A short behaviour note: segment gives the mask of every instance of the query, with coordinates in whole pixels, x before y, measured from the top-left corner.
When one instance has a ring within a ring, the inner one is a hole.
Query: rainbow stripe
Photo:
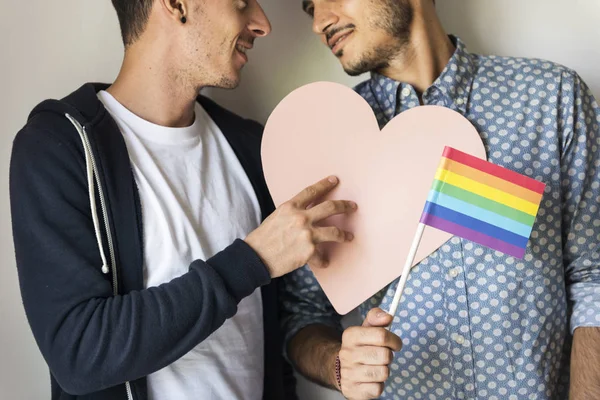
[[[452,148],[446,146],[420,221],[425,224],[518,258],[524,258],[527,245],[544,192],[545,184],[515,172],[480,159]]]

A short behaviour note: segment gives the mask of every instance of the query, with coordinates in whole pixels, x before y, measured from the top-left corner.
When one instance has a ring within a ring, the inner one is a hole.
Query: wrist
[[[275,273],[272,269],[267,260],[264,253],[260,247],[260,245],[256,242],[252,232],[243,240],[255,253],[262,262],[267,270],[267,271],[271,278],[275,278]]]

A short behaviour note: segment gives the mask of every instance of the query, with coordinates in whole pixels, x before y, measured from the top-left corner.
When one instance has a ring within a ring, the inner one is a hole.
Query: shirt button
[[[465,343],[465,340],[463,336],[459,335],[457,335],[456,339],[455,339],[457,343],[461,345]]]
[[[401,94],[403,97],[407,97],[411,94],[410,89],[406,88],[405,88],[401,91]]]
[[[450,277],[455,278],[458,276],[459,272],[458,268],[454,268],[456,269],[452,269],[449,273]]]

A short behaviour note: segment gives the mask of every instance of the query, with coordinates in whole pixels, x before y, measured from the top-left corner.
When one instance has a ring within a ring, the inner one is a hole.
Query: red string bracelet
[[[339,355],[336,356],[335,365],[335,370],[336,378],[339,390],[341,391],[341,364],[340,360]]]

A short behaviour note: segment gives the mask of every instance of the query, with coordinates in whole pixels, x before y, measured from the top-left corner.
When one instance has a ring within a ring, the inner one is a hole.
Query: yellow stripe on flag
[[[533,216],[537,215],[539,204],[535,204],[510,194],[498,189],[467,178],[447,170],[440,168],[436,174],[435,179],[439,180],[486,198],[526,213]]]

